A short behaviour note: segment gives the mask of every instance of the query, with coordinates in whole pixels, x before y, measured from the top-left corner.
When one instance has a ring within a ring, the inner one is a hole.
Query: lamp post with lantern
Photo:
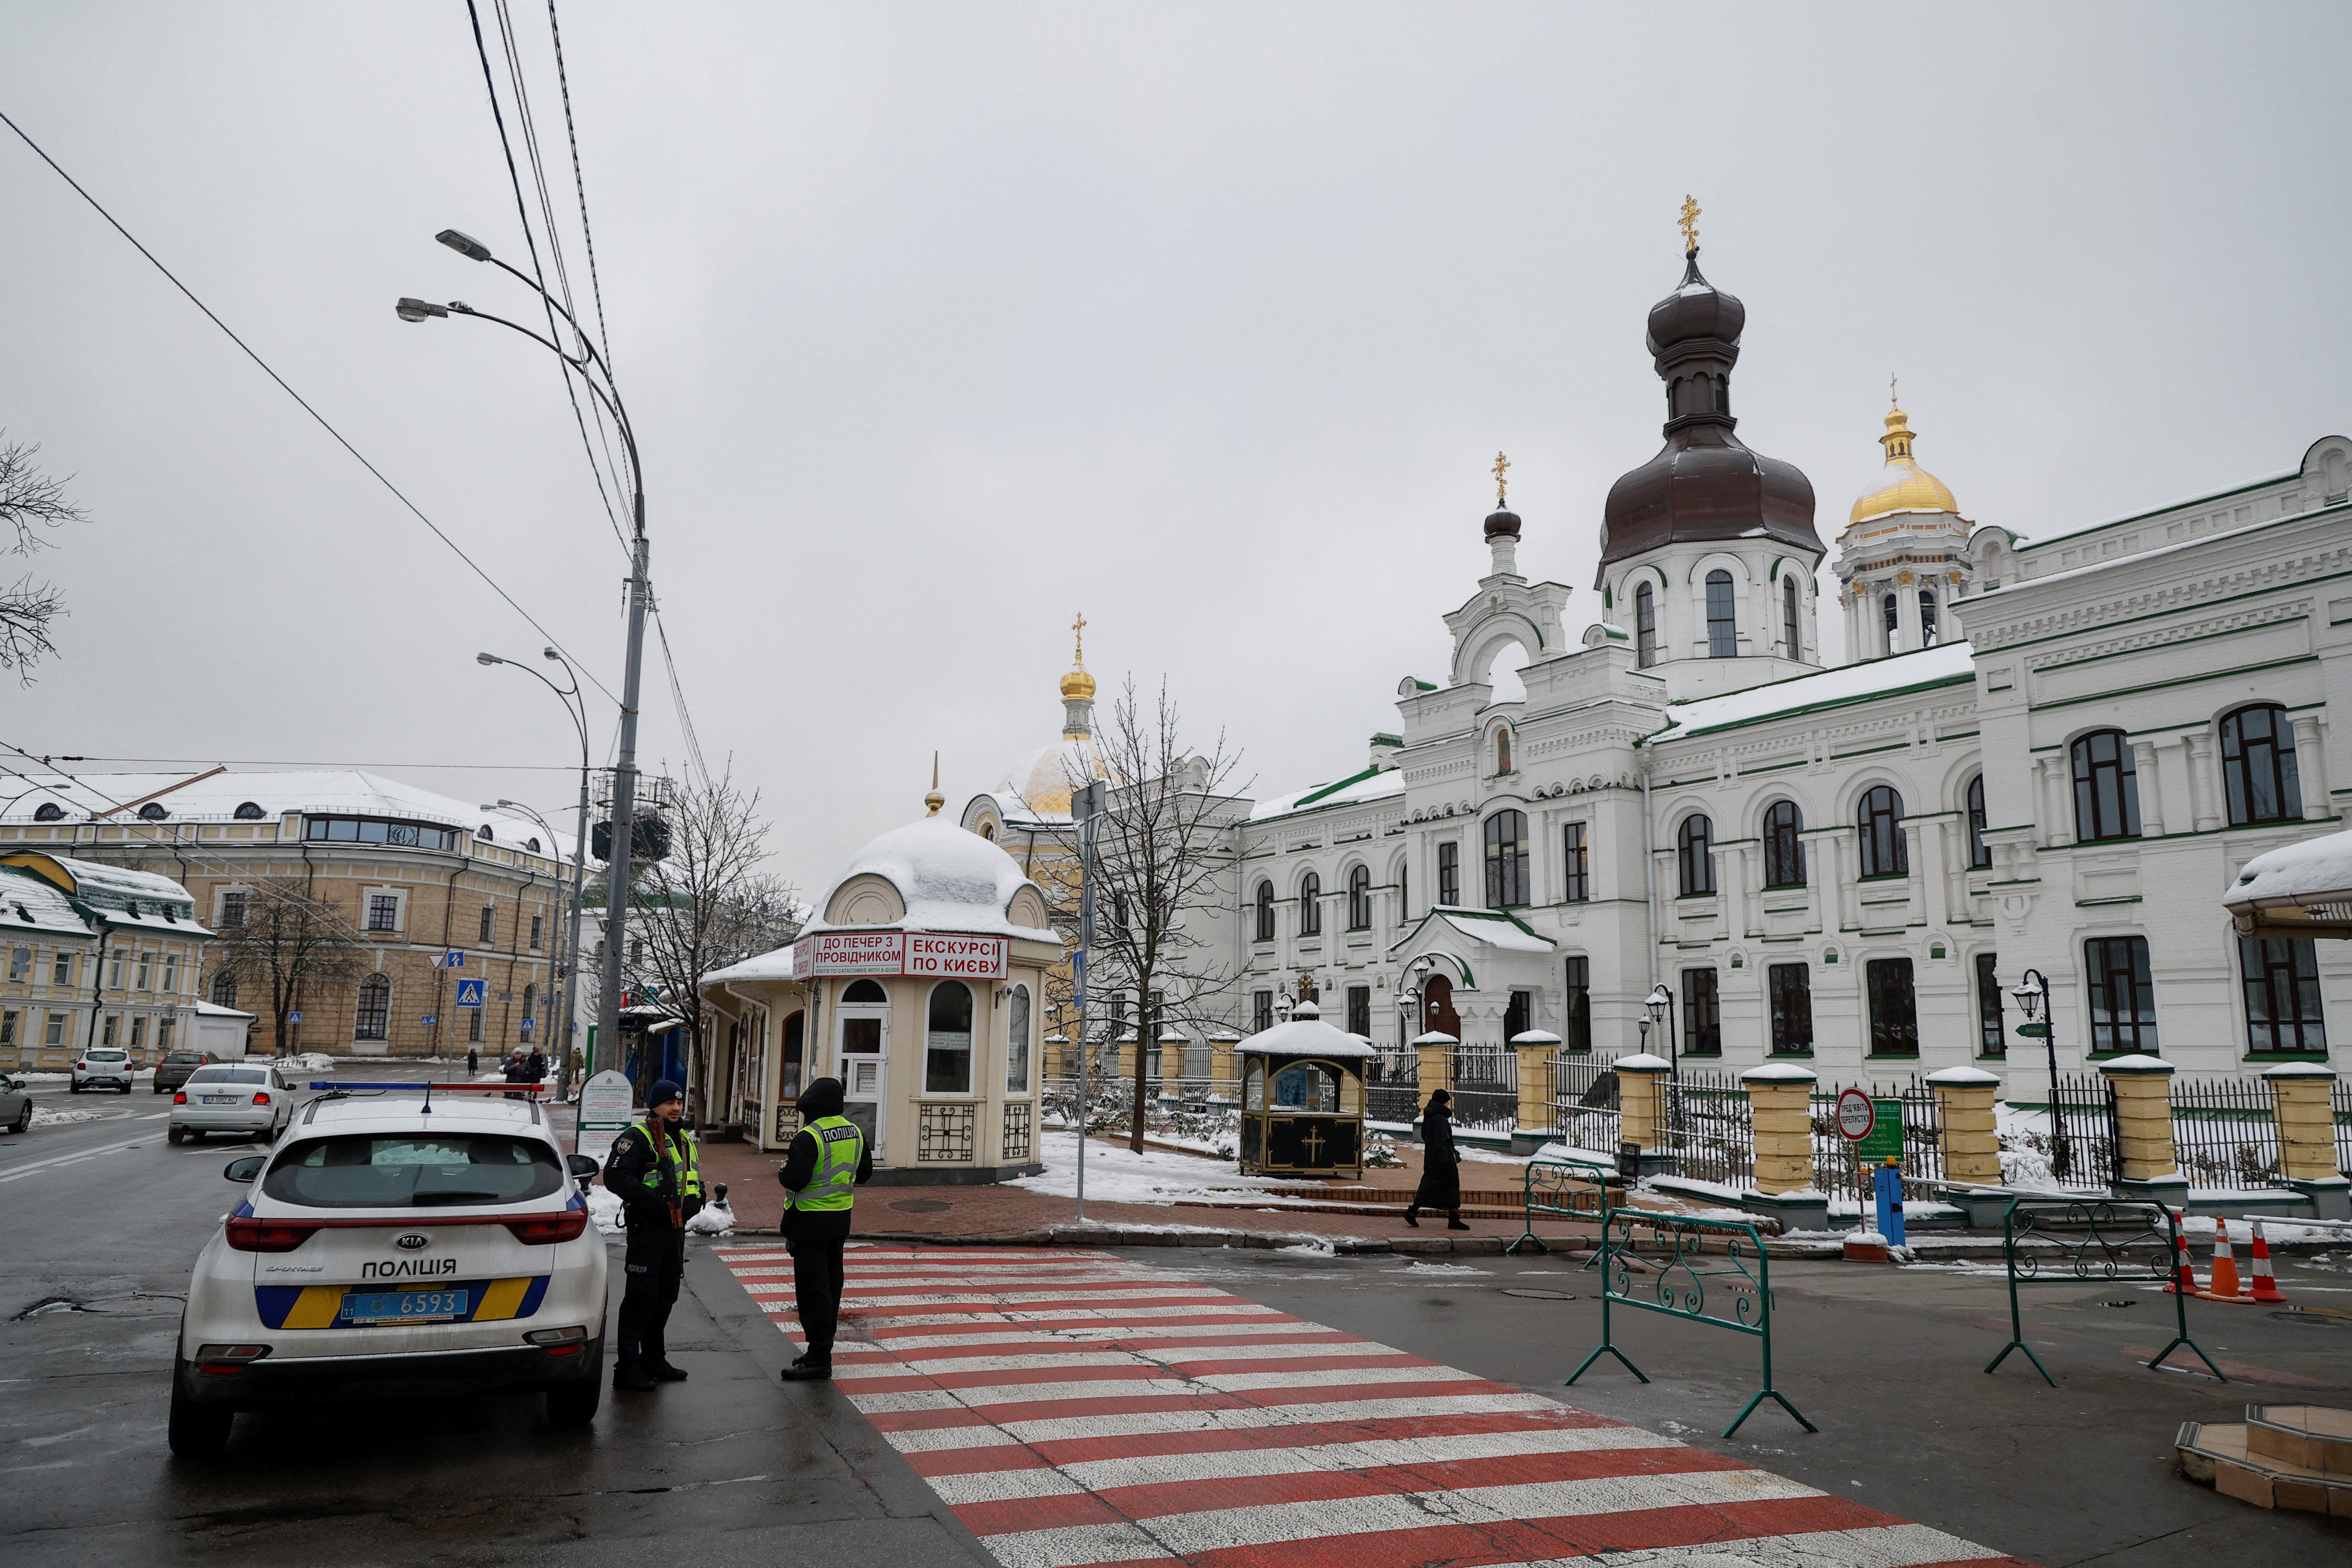
[[[2039,1032],[2045,1044],[2050,1081],[2050,1110],[2052,1121],[2052,1171],[2063,1182],[2071,1173],[2073,1162],[2060,1103],[2058,1069],[2055,1058],[2054,1016],[2050,1005],[2048,979],[2037,969],[2028,968],[2011,993],[2026,1018],[2026,1032]]]

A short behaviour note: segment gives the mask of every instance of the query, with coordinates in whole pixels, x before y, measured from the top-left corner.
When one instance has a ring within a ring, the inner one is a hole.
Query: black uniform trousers
[[[625,1289],[617,1317],[617,1361],[624,1365],[666,1363],[665,1333],[667,1321],[680,1289],[685,1249],[685,1232],[664,1225],[631,1223],[626,1231]],[[656,1218],[650,1213],[644,1217],[650,1223]]]
[[[849,1227],[849,1213],[788,1214],[783,1221],[783,1239],[793,1261],[797,1312],[809,1359],[828,1363],[835,1337],[844,1283],[844,1248]]]

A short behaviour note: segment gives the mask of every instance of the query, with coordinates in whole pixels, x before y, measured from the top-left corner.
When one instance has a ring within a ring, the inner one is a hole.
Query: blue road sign
[[[444,954],[443,966],[446,968],[461,968],[465,966],[466,952],[461,950],[449,950]]]
[[[302,1014],[299,1011],[290,1011],[288,1016],[288,1021],[291,1024],[299,1024],[302,1019]]]
[[[529,1017],[525,1017],[520,1021],[520,1029],[522,1034],[527,1035],[531,1033],[534,1026],[534,1020]]]
[[[486,979],[458,979],[456,989],[456,1006],[478,1008],[484,1005],[484,994],[487,983]]]
[[[420,1023],[423,1026],[432,1027],[437,1026],[437,1015],[425,1015],[421,1016]]]

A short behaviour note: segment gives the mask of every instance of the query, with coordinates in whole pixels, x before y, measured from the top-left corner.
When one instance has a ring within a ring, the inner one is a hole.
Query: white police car
[[[591,1158],[565,1155],[537,1103],[385,1084],[399,1096],[333,1093],[308,1102],[269,1153],[232,1161],[224,1174],[253,1188],[197,1258],[175,1354],[169,1431],[171,1450],[185,1458],[219,1452],[239,1410],[273,1405],[322,1405],[356,1394],[541,1390],[552,1425],[584,1426],[598,1410],[607,1272],[604,1242],[592,1227],[578,1180],[598,1168]]]

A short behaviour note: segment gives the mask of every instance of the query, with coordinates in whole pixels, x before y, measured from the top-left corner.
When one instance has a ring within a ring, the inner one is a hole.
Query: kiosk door
[[[836,1056],[845,1089],[845,1116],[862,1130],[877,1160],[883,1158],[886,1132],[885,1095],[889,1033],[889,1008],[884,989],[871,980],[860,980],[847,986],[836,1012]]]

